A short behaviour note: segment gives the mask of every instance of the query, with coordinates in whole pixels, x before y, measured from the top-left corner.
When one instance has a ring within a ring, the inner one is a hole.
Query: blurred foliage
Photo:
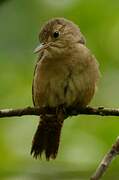
[[[0,0],[0,5],[7,1],[8,0]]]
[[[33,51],[38,42],[38,33],[41,26],[45,21],[53,17],[64,17],[72,20],[79,25],[87,40],[87,45],[95,55],[99,61],[102,75],[96,95],[91,104],[95,106],[115,107],[119,107],[119,82],[119,57],[118,53],[119,43],[119,1],[107,0],[102,0],[98,1],[92,0],[34,0],[28,1],[20,0],[12,0],[0,6],[0,82],[1,86],[0,91],[0,108],[14,108],[32,105],[31,92],[31,88],[34,65],[37,58],[33,55]],[[0,124],[0,179],[11,180],[37,179],[44,180],[56,180],[60,179],[84,180],[88,179],[105,153],[111,146],[115,139],[119,134],[119,126],[118,117],[79,116],[71,118],[65,121],[64,127],[62,133],[61,143],[58,157],[55,161],[47,162],[44,159],[35,161],[30,155],[30,150],[32,138],[37,124],[37,117],[28,116],[30,117],[12,118],[1,119]],[[104,180],[119,179],[119,161],[117,158],[112,164],[108,171],[103,178]]]

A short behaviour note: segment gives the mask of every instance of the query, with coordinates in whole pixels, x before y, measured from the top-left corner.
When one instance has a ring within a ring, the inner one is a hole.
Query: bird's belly
[[[57,76],[47,77],[44,79],[40,79],[39,76],[36,76],[34,83],[34,96],[35,106],[43,107],[47,106],[51,107],[55,107],[59,105],[64,104],[67,106],[77,105],[77,104],[82,107],[83,106],[87,105],[90,101],[94,93],[95,87],[95,85],[91,78],[85,74],[77,74],[73,73],[69,76],[65,73],[66,74],[59,73],[61,74],[57,74]]]

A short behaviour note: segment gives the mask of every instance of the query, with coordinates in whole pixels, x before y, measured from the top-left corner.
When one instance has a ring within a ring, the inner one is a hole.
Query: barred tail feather
[[[63,116],[59,116],[59,117],[55,115],[43,115],[45,116],[41,116],[39,124],[33,139],[31,151],[31,155],[32,153],[34,158],[35,156],[36,160],[38,156],[42,157],[41,156],[44,151],[47,160],[51,159],[49,158],[55,159],[57,155],[58,151],[58,150],[60,139],[61,130],[64,119],[64,117]]]

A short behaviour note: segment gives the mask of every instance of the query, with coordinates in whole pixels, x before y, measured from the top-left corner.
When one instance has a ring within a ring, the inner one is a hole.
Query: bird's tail
[[[59,144],[60,140],[61,129],[63,124],[64,118],[65,117],[61,114],[57,115],[59,116],[55,115],[44,115],[40,117],[40,121],[37,129],[33,139],[31,151],[31,154],[33,154],[33,157],[37,158],[37,157],[42,155],[43,151],[44,152],[47,160],[51,159],[49,158],[55,159],[57,155],[58,151]]]

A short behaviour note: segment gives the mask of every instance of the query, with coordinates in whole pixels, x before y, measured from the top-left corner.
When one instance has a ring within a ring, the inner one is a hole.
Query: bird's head
[[[79,27],[72,22],[66,19],[62,18],[56,18],[49,20],[42,28],[39,35],[40,44],[37,47],[34,52],[35,53],[41,52],[45,50],[46,48],[49,51],[58,51],[62,49],[71,48],[71,47],[74,43],[78,43],[85,44],[85,39],[81,32],[80,31]]]

